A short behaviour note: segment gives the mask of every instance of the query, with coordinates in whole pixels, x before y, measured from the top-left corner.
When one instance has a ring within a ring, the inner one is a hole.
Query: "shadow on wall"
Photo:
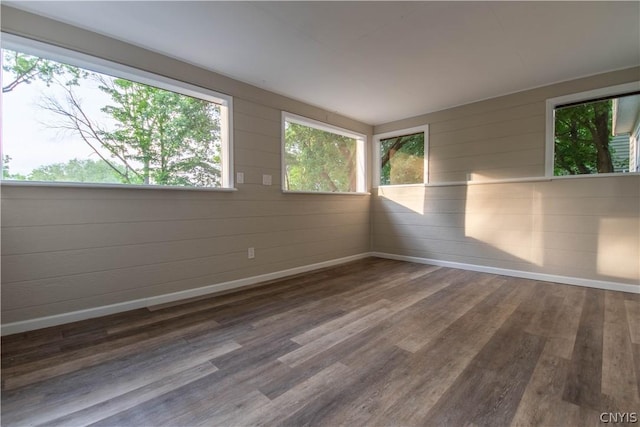
[[[627,176],[556,180],[535,182],[432,186],[383,187],[379,189],[373,203],[373,247],[375,251],[494,267],[638,285],[640,281],[640,177]]]

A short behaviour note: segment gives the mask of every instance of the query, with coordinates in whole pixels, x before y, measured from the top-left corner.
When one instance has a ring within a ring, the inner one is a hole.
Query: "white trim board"
[[[0,335],[4,336],[83,320],[100,317],[112,314],[174,302],[240,288],[316,270],[370,257],[371,253],[362,253],[346,257],[334,259],[322,262],[231,281],[150,297],[92,308],[5,324],[0,326]]]
[[[417,257],[378,252],[371,252],[370,255],[375,257],[405,261],[424,264],[481,272],[514,277],[571,285],[632,293],[640,294],[640,286],[622,283],[597,280],[566,276],[555,275],[517,270],[506,269],[494,267],[471,264]]]

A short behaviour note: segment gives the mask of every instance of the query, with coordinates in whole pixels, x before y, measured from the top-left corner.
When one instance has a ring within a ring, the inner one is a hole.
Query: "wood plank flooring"
[[[173,306],[139,310],[2,338],[2,425],[196,426],[303,425],[334,426],[444,425],[507,426],[598,425],[601,412],[640,412],[640,296],[373,258],[278,281],[263,286]]]

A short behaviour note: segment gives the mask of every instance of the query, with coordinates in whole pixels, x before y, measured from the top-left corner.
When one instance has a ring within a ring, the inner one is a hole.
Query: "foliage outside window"
[[[553,172],[555,176],[625,172],[638,172],[638,150],[636,136],[640,127],[640,94],[632,93],[609,97],[602,97],[597,99],[555,106],[554,115],[554,159]]]
[[[348,131],[328,126],[311,120],[285,113],[284,118],[283,190],[288,191],[315,192],[360,192],[364,191],[363,151],[364,147],[364,136],[352,133]]]
[[[375,135],[374,140],[374,162],[375,166],[373,179],[375,185],[401,185],[424,184],[428,182],[428,125],[421,126]]]
[[[180,83],[146,77],[138,79],[152,84],[141,83],[15,50],[2,49],[3,124],[2,131],[3,180],[20,181],[83,182],[87,183],[153,185],[195,187],[221,187],[228,185],[226,159],[228,99],[215,97],[204,90]],[[114,71],[115,74],[138,74]]]
[[[379,149],[380,147],[380,185],[418,184],[425,182],[425,137],[424,131],[412,134],[380,139]]]

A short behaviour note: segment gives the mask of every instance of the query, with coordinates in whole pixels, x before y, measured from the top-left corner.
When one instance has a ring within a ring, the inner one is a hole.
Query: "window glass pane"
[[[630,95],[555,108],[555,137],[554,176],[638,171],[638,151],[636,137],[640,124],[640,95]]]
[[[285,178],[284,189],[292,191],[338,192],[356,192],[358,176],[357,163],[357,139],[289,121],[285,121]]]
[[[414,134],[384,139],[380,140],[380,168],[381,166],[380,181],[380,185],[409,184],[413,184],[424,183],[424,133],[420,132]]]
[[[217,187],[222,186],[221,141],[221,105],[159,88],[10,50],[2,49],[2,63],[3,107],[2,111],[3,179],[11,180],[168,185],[176,186]]]

